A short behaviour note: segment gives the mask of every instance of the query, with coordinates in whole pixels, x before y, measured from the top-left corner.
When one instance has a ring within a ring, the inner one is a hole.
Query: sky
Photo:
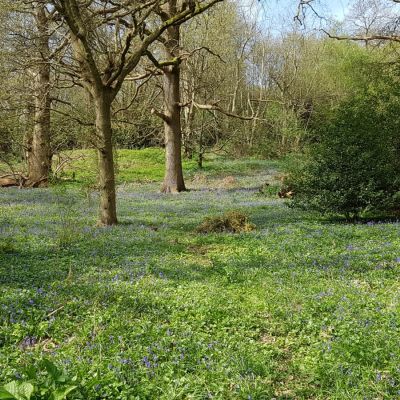
[[[299,0],[236,0],[248,11],[244,12],[256,19],[272,33],[275,31],[277,33],[282,32],[282,27],[285,26],[289,27],[293,21],[297,11]],[[349,9],[350,0],[315,0],[315,7],[322,16],[331,20],[334,19],[338,21],[342,21]],[[317,27],[325,22],[318,18],[314,18],[314,23],[313,28]],[[308,19],[310,27],[313,24],[312,19]]]
[[[336,17],[336,19],[343,20],[344,16],[348,10],[349,6],[349,1],[345,0],[334,0],[329,2],[329,7],[331,10],[332,15]]]
[[[300,29],[305,32],[319,32],[323,29],[328,30],[340,28],[349,14],[356,0],[314,0],[312,3],[318,13],[318,17],[308,9],[307,16],[301,25],[294,19],[298,9],[299,0],[232,0],[237,2],[243,9],[243,15],[245,19],[252,20],[263,30],[269,34],[279,36],[294,29]],[[384,3],[391,6],[393,15],[399,15],[400,11],[400,3],[395,3],[389,0]]]
[[[273,18],[279,15],[290,13],[295,14],[297,9],[298,0],[238,0],[239,4],[259,11],[261,8],[265,10],[264,13]],[[319,10],[323,12],[324,16],[334,17],[339,20],[342,20],[349,7],[350,0],[315,0],[315,7]]]

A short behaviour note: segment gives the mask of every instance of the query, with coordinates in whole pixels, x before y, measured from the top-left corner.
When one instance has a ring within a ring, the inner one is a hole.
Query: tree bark
[[[181,118],[180,95],[180,67],[178,62],[174,65],[163,68],[164,107],[165,157],[165,173],[164,180],[161,191],[165,193],[177,193],[186,190],[183,177],[182,158],[182,139]],[[167,31],[167,40],[164,47],[165,51],[166,59],[174,59],[179,51],[180,35],[179,26],[172,26]]]
[[[48,19],[44,5],[40,3],[36,3],[34,11],[38,35],[36,42],[36,50],[38,54],[34,87],[34,122],[33,131],[27,156],[28,160],[28,181],[32,183],[41,182],[41,186],[47,185],[51,167],[51,161],[52,155],[50,141],[50,107],[51,103],[50,92],[50,66],[49,55],[50,57]]]
[[[114,164],[112,139],[111,110],[112,96],[109,89],[102,88],[96,91],[94,97],[96,120],[96,133],[98,157],[99,171],[100,205],[99,218],[98,225],[112,225],[117,224],[115,179]]]

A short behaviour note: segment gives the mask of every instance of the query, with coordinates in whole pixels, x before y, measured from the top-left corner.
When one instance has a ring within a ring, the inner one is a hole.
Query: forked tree
[[[93,101],[96,118],[95,124],[96,128],[95,143],[98,155],[100,198],[100,208],[99,225],[111,225],[117,223],[114,162],[113,158],[111,105],[127,77],[133,74],[142,57],[146,55],[151,45],[160,38],[165,31],[180,24],[201,13],[223,0],[205,0],[201,1],[181,0],[168,19],[160,18],[158,11],[169,1],[163,0],[133,1],[129,0],[118,2],[107,0],[51,0],[53,5],[66,24],[70,37],[73,53],[69,60],[65,61],[65,68],[69,67],[68,71],[89,93]]]

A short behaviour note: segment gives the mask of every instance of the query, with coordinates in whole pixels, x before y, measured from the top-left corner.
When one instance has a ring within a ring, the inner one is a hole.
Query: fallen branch
[[[43,183],[47,184],[49,178],[44,177],[36,181],[31,181],[25,176],[21,174],[17,173],[13,173],[11,174],[7,174],[0,177],[0,187],[8,187],[31,188],[36,188],[41,187]]]
[[[12,173],[1,176],[0,177],[0,187],[12,187],[16,186],[20,187],[20,188],[24,186],[26,181],[27,181],[27,178],[20,173],[18,173],[12,172]]]

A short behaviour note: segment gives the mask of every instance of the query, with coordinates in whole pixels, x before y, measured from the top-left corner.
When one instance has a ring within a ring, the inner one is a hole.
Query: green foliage
[[[240,211],[232,210],[234,211],[226,211],[222,216],[207,217],[196,229],[196,233],[216,233],[229,232],[234,233],[249,232],[255,229],[255,225],[249,222],[248,216],[244,213]]]
[[[31,383],[35,389],[32,400],[38,395],[38,386],[47,392],[39,400],[47,400],[53,390],[79,386],[66,397],[71,400],[190,399],[330,399],[397,398],[400,390],[399,317],[400,227],[398,223],[344,224],[330,223],[311,212],[288,208],[282,200],[258,195],[262,184],[275,181],[280,163],[256,160],[216,160],[206,162],[207,183],[215,190],[204,189],[190,182],[191,191],[176,196],[158,194],[159,183],[137,183],[120,187],[118,192],[120,225],[106,228],[95,227],[97,204],[89,204],[78,188],[25,190],[13,189],[0,191],[1,232],[13,239],[14,252],[0,254],[0,385],[14,381]],[[195,229],[208,215],[219,215],[237,208],[245,211],[258,229],[245,234],[194,234]],[[40,361],[44,355],[71,379],[48,386],[49,372]],[[75,240],[71,235],[66,246],[59,246],[58,232],[65,228],[65,217],[75,228]],[[220,180],[224,164],[237,181],[234,188],[221,188],[214,184]],[[23,368],[29,364],[35,367],[37,379],[32,378]]]
[[[258,192],[260,196],[265,196],[275,198],[277,197],[281,187],[278,183],[274,182],[272,183],[265,183],[260,187]]]
[[[380,71],[380,77],[375,74],[360,79],[358,90],[325,116],[325,121],[314,132],[317,142],[310,146],[302,166],[298,166],[289,179],[289,184],[295,192],[293,205],[316,210],[326,213],[336,213],[345,215],[349,220],[364,212],[394,212],[400,208],[399,196],[400,184],[400,141],[398,133],[400,129],[400,98],[397,93],[400,85],[396,76],[392,76],[390,71]]]
[[[164,164],[165,162],[163,149],[157,148],[149,148],[141,150],[133,150],[123,149],[115,151],[116,173],[117,183],[141,182],[146,183],[157,181],[162,181],[164,173]],[[66,167],[62,178],[85,186],[94,185],[97,181],[97,156],[95,150],[75,150],[67,153],[75,160]],[[184,161],[184,169],[189,171],[195,167],[195,161]]]
[[[157,148],[148,148],[141,150],[120,149],[115,151],[116,169],[117,184],[141,183],[162,182],[164,176],[165,162],[165,154],[163,149]],[[217,175],[221,176],[234,175],[247,175],[249,170],[260,171],[265,168],[266,161],[258,159],[250,159],[234,160],[218,155],[209,155],[205,158],[203,168],[199,170],[196,161],[184,159],[183,164],[183,168],[186,178],[191,178],[196,174],[200,173],[205,175],[214,177]],[[67,165],[61,178],[57,183],[69,183],[80,187],[83,195],[89,200],[89,192],[96,189],[97,176],[96,171],[96,154],[94,150],[76,150],[65,153],[74,160]],[[267,161],[268,165],[272,167],[281,165],[281,161]]]
[[[43,359],[40,364],[43,371],[37,371],[33,365],[27,368],[25,372],[26,378],[9,382],[0,388],[0,399],[9,400],[63,400],[67,399],[68,394],[73,392],[78,388],[75,383],[76,377],[71,379],[51,361],[47,359]]]
[[[3,253],[12,253],[15,251],[14,242],[12,237],[1,237],[0,240],[0,255]]]

